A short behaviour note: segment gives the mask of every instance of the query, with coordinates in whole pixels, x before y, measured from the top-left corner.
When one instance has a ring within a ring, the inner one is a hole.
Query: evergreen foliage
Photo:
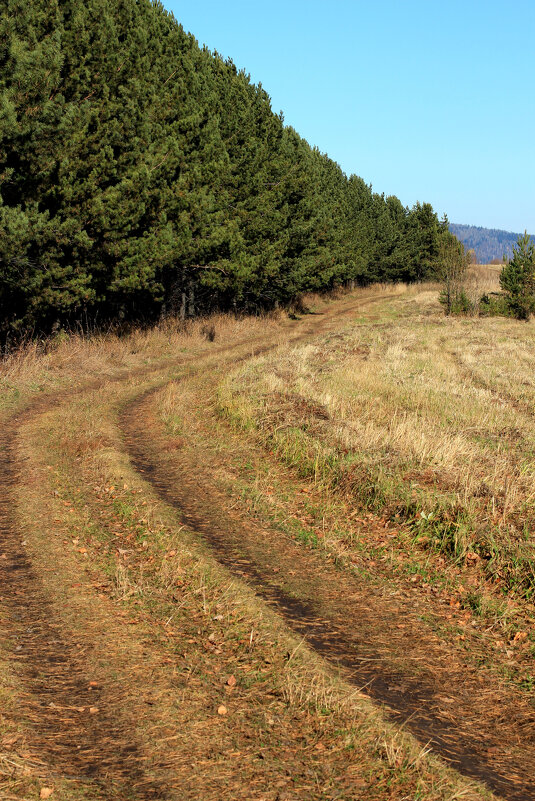
[[[347,177],[336,163],[312,147],[272,111],[268,94],[232,63],[200,47],[157,0],[4,0],[0,28],[0,331],[3,344],[29,331],[46,332],[57,325],[87,326],[109,321],[154,319],[163,314],[191,315],[222,307],[257,311],[290,302],[305,290],[326,290],[346,282],[420,280],[435,271],[442,239],[450,236],[427,203],[407,210],[397,198],[378,195],[357,176]]]
[[[531,314],[535,312],[535,245],[526,231],[523,236],[519,236],[517,243],[513,248],[513,257],[503,268],[500,275],[500,286],[507,294],[511,310],[517,319],[528,320]]]

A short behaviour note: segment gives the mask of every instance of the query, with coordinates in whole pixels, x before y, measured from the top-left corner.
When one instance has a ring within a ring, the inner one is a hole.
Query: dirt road
[[[291,704],[277,712],[288,724],[274,737],[275,711],[260,728],[266,744],[247,751],[263,701],[243,693],[236,731],[224,729],[239,670],[253,672],[254,659],[280,669],[288,655],[277,653],[276,636],[253,656],[254,623],[249,637],[236,638],[236,653],[222,643],[235,620],[221,599],[211,607],[202,581],[192,590],[197,554],[188,563],[176,540],[183,526],[191,544],[222,567],[222,575],[251,589],[288,627],[351,685],[356,686],[385,708],[386,714],[466,777],[483,781],[500,798],[522,801],[535,798],[535,713],[524,697],[496,682],[484,669],[468,671],[446,644],[427,632],[411,611],[410,601],[389,600],[370,583],[247,512],[247,507],[224,494],[214,477],[225,461],[208,449],[188,446],[188,425],[204,425],[208,439],[217,377],[252,355],[275,348],[283,340],[302,341],[337,329],[365,313],[372,322],[379,293],[362,300],[344,299],[325,313],[226,347],[217,342],[198,356],[151,366],[35,401],[9,418],[0,439],[0,569],[2,624],[7,670],[14,678],[16,707],[7,713],[16,733],[3,737],[8,752],[17,751],[21,769],[5,780],[5,798],[33,797],[24,782],[48,775],[58,798],[368,798],[398,797],[368,765],[357,780],[347,768],[343,747],[327,758],[316,719],[298,716]],[[186,422],[179,438],[169,433],[158,414],[168,382],[196,399],[197,410],[181,409]],[[261,693],[275,709],[280,698],[263,683]],[[228,668],[213,663],[228,653]],[[199,648],[211,662],[200,667]],[[151,515],[143,511],[143,503],[157,510]],[[500,710],[488,700],[499,696]],[[389,770],[402,772],[395,759]]]

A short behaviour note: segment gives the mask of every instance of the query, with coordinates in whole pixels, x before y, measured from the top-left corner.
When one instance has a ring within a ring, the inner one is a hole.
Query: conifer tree
[[[517,319],[528,320],[535,310],[535,244],[526,232],[518,238],[517,243],[513,248],[513,258],[503,266],[500,276],[500,284],[502,288],[508,295],[511,308]]]

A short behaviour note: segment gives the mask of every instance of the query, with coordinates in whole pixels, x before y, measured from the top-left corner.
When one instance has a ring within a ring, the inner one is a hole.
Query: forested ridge
[[[449,227],[451,232],[462,242],[465,248],[474,250],[479,263],[489,263],[494,259],[511,258],[513,254],[513,248],[521,234],[498,229],[492,229],[476,226],[450,223]]]
[[[339,165],[311,146],[271,110],[269,95],[231,62],[201,47],[160,3],[145,0],[2,0],[0,35],[0,322],[3,345],[29,332],[45,333],[58,325],[87,327],[115,321],[153,320],[164,314],[193,315],[224,307],[254,312],[290,302],[305,290],[325,290],[349,281],[418,280],[428,275],[436,265],[440,239],[451,235],[428,203],[406,209],[397,198],[377,194],[357,175],[346,176]]]

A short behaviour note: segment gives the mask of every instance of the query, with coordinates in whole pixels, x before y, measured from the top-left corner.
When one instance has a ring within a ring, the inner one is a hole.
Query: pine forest
[[[290,303],[306,290],[324,291],[342,284],[420,280],[434,271],[441,239],[452,236],[427,202],[408,209],[394,196],[379,195],[357,175],[347,176],[335,162],[308,143],[272,111],[269,95],[231,62],[202,47],[159,2],[148,0],[2,0],[0,31],[0,334],[3,348],[30,334],[45,334],[60,327],[88,329],[108,324],[152,321],[170,314],[184,318],[223,309],[254,313]]]

